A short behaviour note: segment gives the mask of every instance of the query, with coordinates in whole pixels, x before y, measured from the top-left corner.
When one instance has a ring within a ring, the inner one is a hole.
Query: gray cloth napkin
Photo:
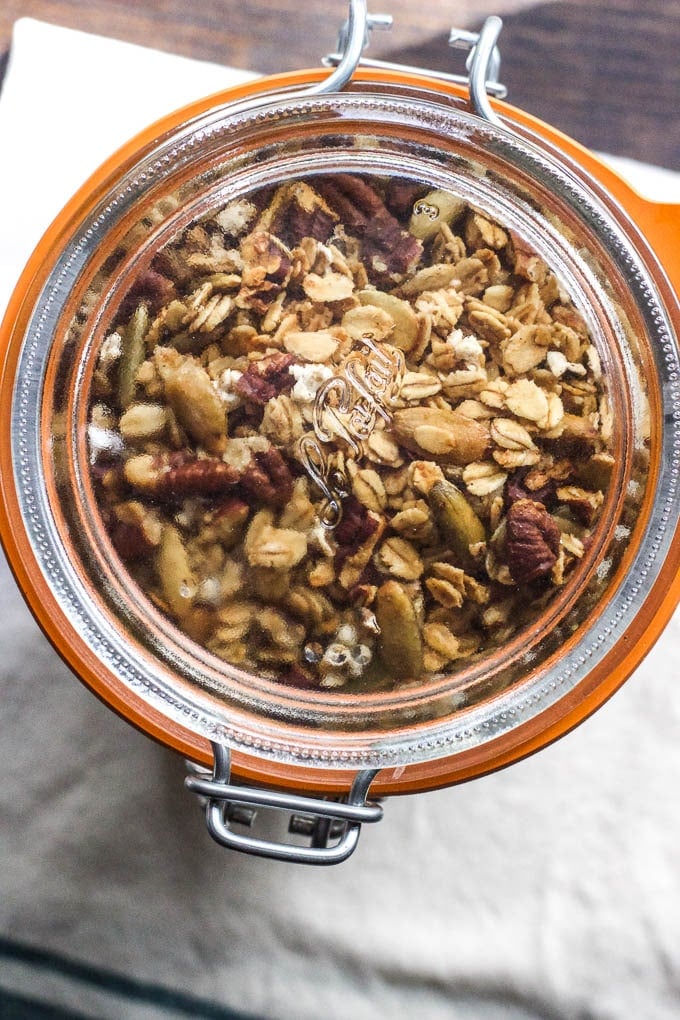
[[[680,806],[680,686],[675,672],[680,650],[680,617],[676,616],[657,646],[623,689],[588,722],[549,748],[503,772],[452,789],[388,801],[382,823],[364,830],[356,855],[339,868],[314,870],[227,854],[209,840],[196,799],[183,790],[184,762],[131,728],[85,690],[52,651],[33,622],[3,560],[0,564],[0,693],[3,719],[0,734],[0,1015],[31,1017],[31,1000],[96,1020],[243,1016],[287,1020],[525,1020],[563,1018],[674,1020],[680,1013]],[[17,24],[9,73],[0,100],[0,135],[13,159],[0,161],[0,308],[42,228],[85,175],[118,143],[166,110],[233,81],[239,74],[24,20]],[[641,188],[680,202],[680,177],[657,169],[617,163]]]

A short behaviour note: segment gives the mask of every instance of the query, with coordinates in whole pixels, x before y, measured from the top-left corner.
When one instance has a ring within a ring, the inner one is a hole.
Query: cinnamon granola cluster
[[[187,635],[227,662],[299,686],[364,690],[421,681],[486,654],[535,621],[583,557],[604,500],[612,469],[612,415],[597,351],[582,317],[549,267],[522,239],[451,194],[413,182],[330,173],[282,185],[232,202],[190,226],[157,254],[121,303],[115,327],[102,344],[94,377],[89,433],[91,460],[104,524],[119,555],[142,590]]]

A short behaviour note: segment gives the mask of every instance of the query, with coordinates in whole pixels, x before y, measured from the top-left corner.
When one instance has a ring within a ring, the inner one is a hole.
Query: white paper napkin
[[[675,1020],[680,1014],[680,689],[676,665],[680,652],[680,618],[676,617],[637,674],[585,725],[529,760],[459,788],[389,801],[381,825],[365,828],[357,853],[347,864],[329,871],[304,869],[227,854],[208,839],[196,801],[182,790],[183,763],[129,727],[82,688],[47,645],[18,596],[5,563],[0,561],[0,843],[0,1004],[34,999],[99,1020],[185,1016],[234,1017],[233,1010],[274,1020],[537,1020],[543,1018],[610,1020]],[[25,20],[16,25],[8,74],[0,100],[0,308],[40,233],[81,181],[117,144],[166,111],[247,75]],[[680,203],[680,176],[626,161],[611,161],[642,191]]]
[[[117,148],[149,124],[192,101],[254,77],[253,72],[201,62],[24,18],[15,23],[9,62],[0,98],[0,146],[3,154],[0,170],[0,310],[4,307],[21,269],[48,225],[79,186]]]

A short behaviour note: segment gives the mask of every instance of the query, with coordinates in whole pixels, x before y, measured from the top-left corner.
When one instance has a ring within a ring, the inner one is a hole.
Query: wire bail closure
[[[358,841],[362,823],[378,822],[384,811],[379,804],[365,801],[369,788],[378,770],[364,770],[357,773],[349,793],[344,800],[328,800],[267,789],[231,784],[231,753],[226,746],[213,742],[214,765],[212,775],[189,762],[190,774],[185,780],[185,787],[205,799],[206,824],[211,837],[220,845],[253,855],[294,863],[329,865],[343,862],[353,853]],[[290,813],[289,832],[310,838],[309,846],[278,842],[236,832],[231,828],[231,822],[250,827],[254,822],[258,808],[267,808]]]
[[[470,50],[466,65],[469,75],[469,89],[473,108],[478,115],[496,126],[501,126],[502,122],[491,106],[489,95],[494,95],[498,98],[505,98],[508,90],[497,82],[500,70],[500,53],[497,43],[502,27],[502,20],[496,16],[490,16],[485,21],[479,33],[475,33],[452,28],[449,37],[449,45],[454,48]]]
[[[340,90],[348,83],[357,67],[363,62],[362,53],[369,44],[372,29],[389,30],[393,22],[392,16],[387,14],[369,15],[367,8],[367,0],[350,0],[348,17],[341,27],[338,36],[338,52],[322,61],[326,66],[334,66],[335,70],[319,84],[310,86],[307,92],[311,94],[323,94]]]
[[[357,67],[404,71],[416,74],[423,74],[454,83],[468,86],[474,113],[499,127],[502,122],[491,106],[489,96],[502,99],[507,96],[507,89],[499,81],[501,57],[497,43],[502,27],[502,20],[496,16],[489,16],[478,33],[452,27],[449,37],[449,47],[470,51],[466,63],[467,75],[430,71],[422,68],[363,57],[363,52],[368,46],[373,29],[389,30],[392,24],[392,16],[383,14],[368,15],[366,0],[350,0],[349,16],[339,31],[337,51],[323,57],[322,64],[336,69],[324,81],[307,89],[310,94],[325,93],[340,90],[348,83]]]

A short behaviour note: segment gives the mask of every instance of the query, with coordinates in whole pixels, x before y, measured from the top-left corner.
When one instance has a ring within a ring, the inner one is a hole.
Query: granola
[[[90,453],[102,517],[113,546],[139,587],[186,635],[226,662],[300,687],[363,691],[419,682],[461,669],[533,624],[578,567],[600,517],[612,469],[612,414],[598,351],[557,275],[524,240],[450,192],[430,190],[418,182],[329,173],[240,198],[191,225],[159,251],[128,292],[101,346],[91,388]]]

